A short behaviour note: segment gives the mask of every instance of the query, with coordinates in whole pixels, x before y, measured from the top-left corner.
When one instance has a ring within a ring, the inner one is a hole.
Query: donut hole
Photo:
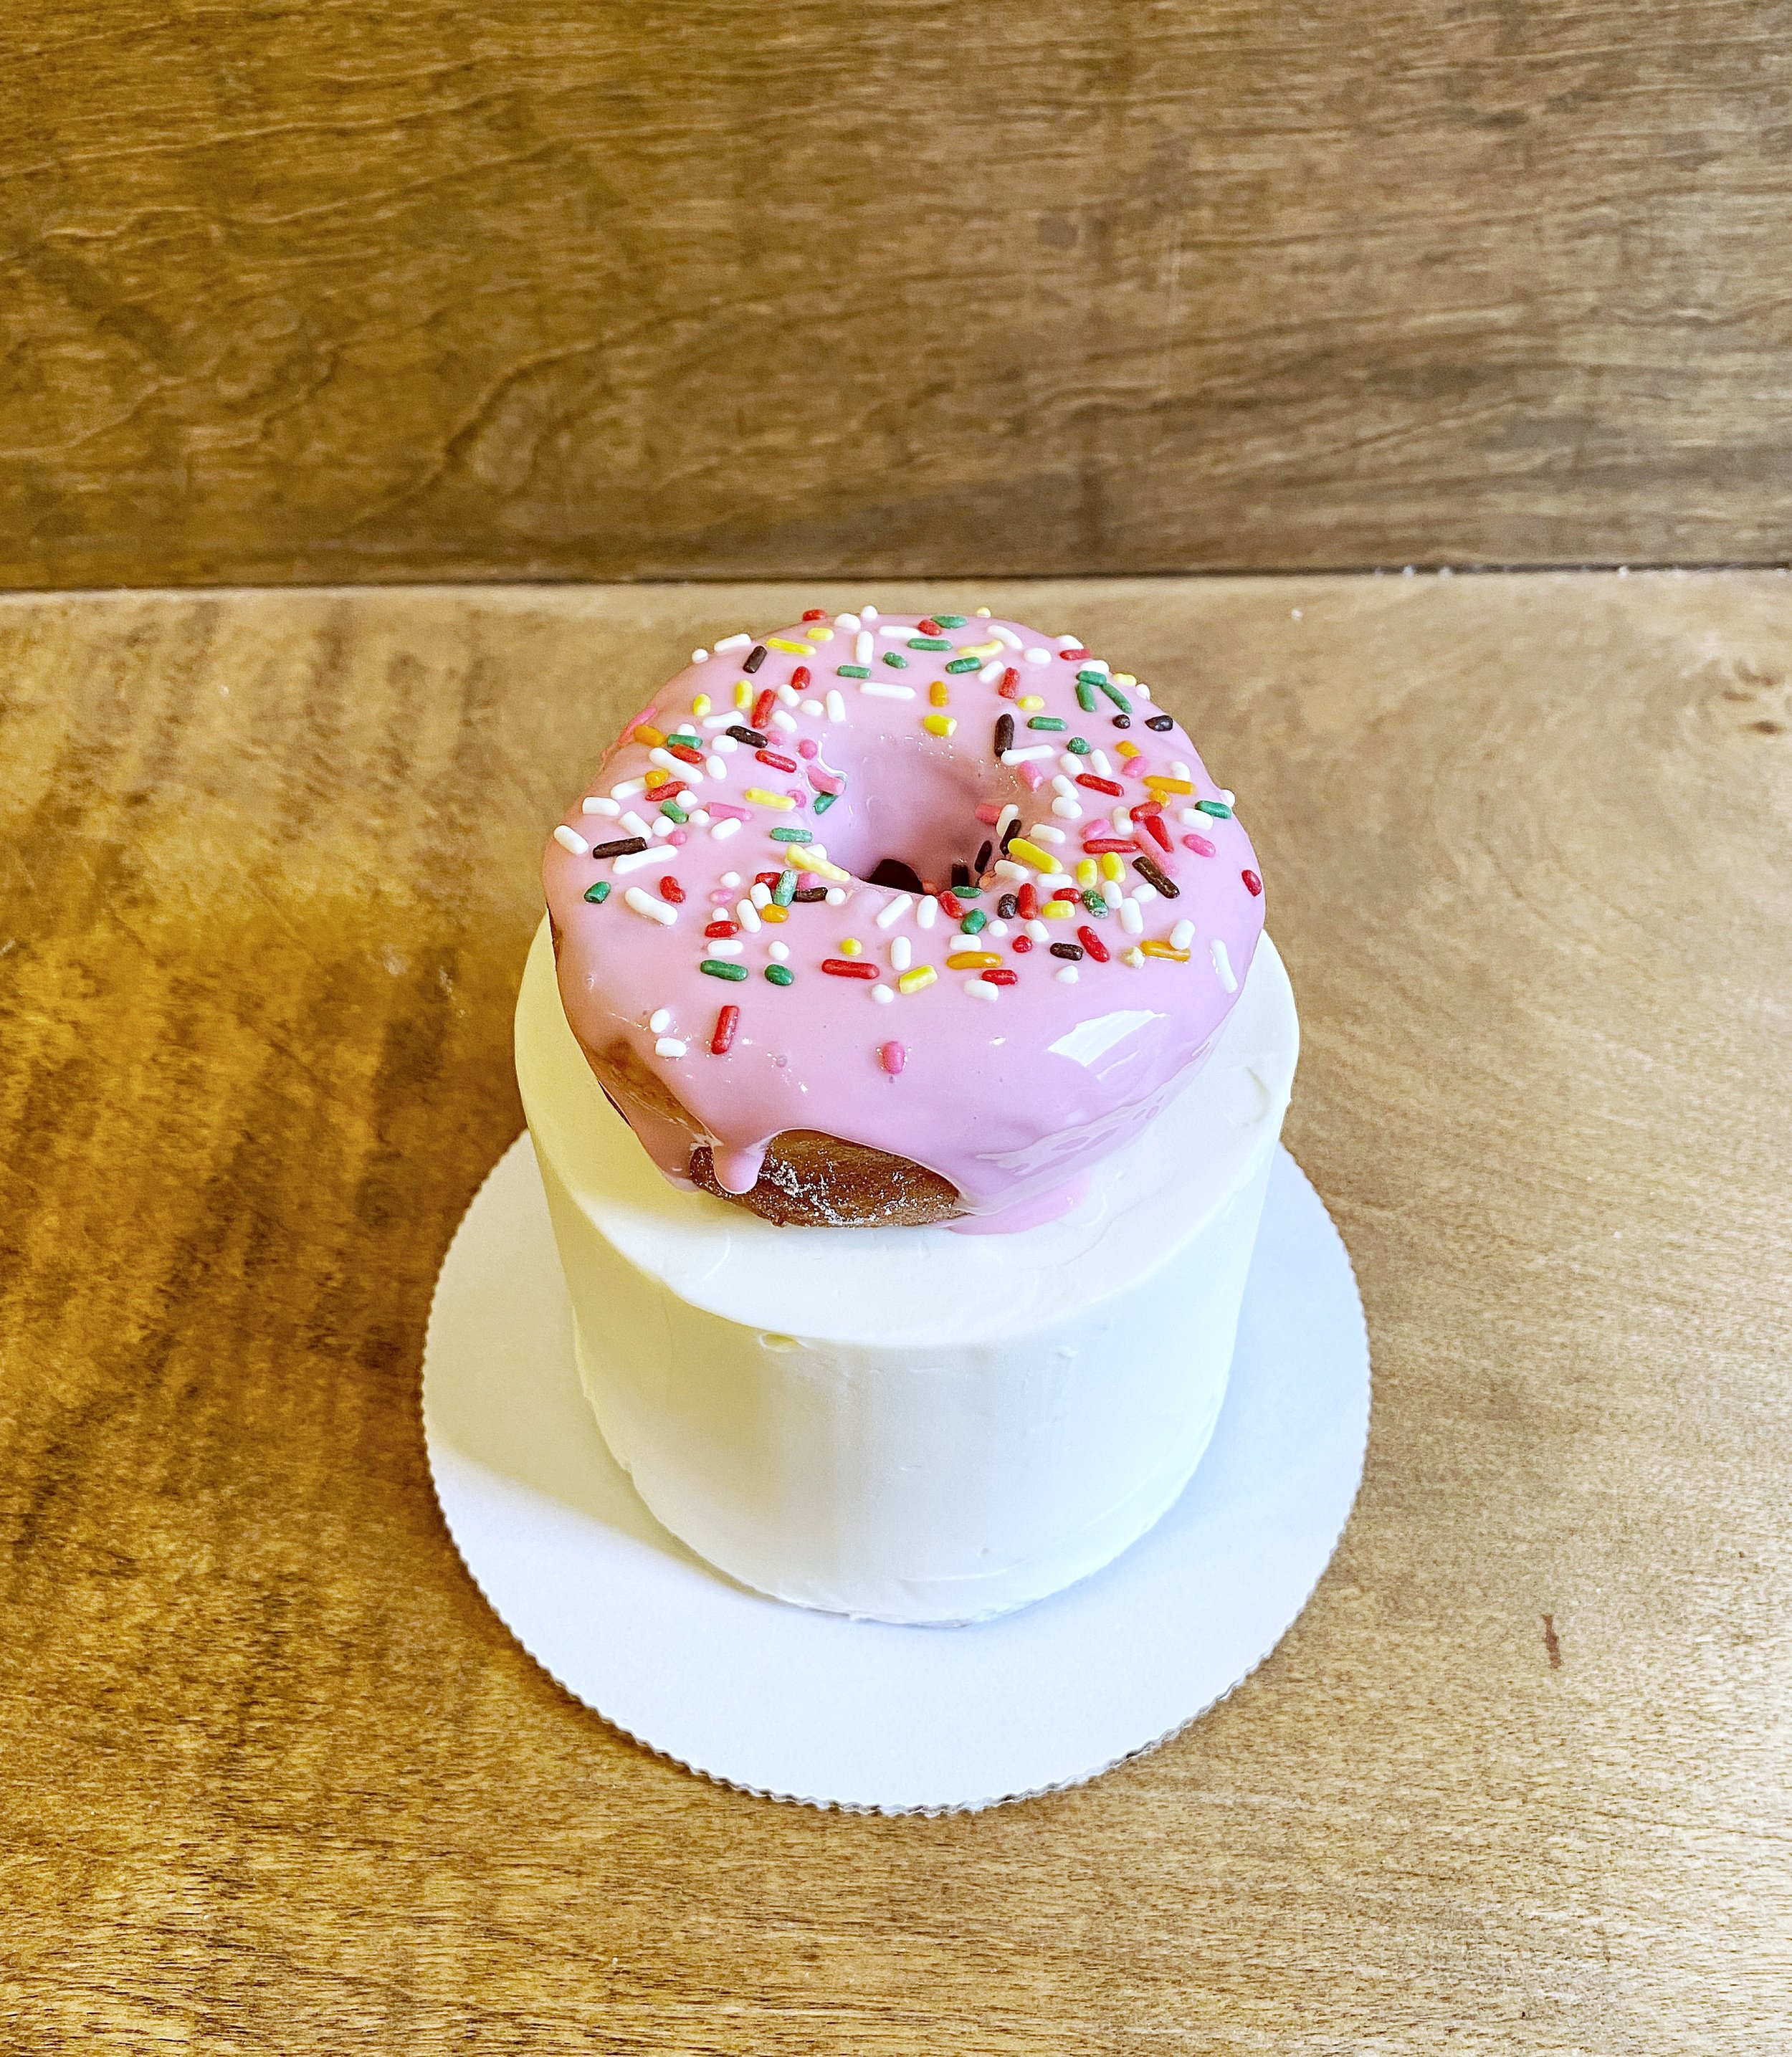
[[[971,866],[993,830],[977,817],[978,806],[1025,800],[1025,787],[1005,768],[957,751],[944,739],[886,738],[853,763],[839,766],[847,775],[843,795],[815,825],[831,860],[863,882],[914,890],[918,883],[950,882],[955,862]]]

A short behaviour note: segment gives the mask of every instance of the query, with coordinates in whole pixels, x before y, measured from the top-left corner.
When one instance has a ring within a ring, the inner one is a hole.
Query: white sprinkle
[[[702,664],[708,660],[710,655],[709,651],[700,647],[692,651],[690,662],[694,665]]]
[[[1203,818],[1200,811],[1191,806],[1183,807],[1179,812],[1177,818],[1179,824],[1186,827],[1196,828],[1199,826]]]
[[[991,611],[987,606],[977,608],[974,612],[978,618],[987,619],[990,617]]]
[[[1190,768],[1184,762],[1173,760],[1169,766],[1170,776],[1185,780],[1191,779],[1192,775]]]
[[[844,904],[847,897],[846,891],[837,886],[828,888],[825,898],[825,905],[835,907]]]
[[[1186,951],[1189,949],[1195,933],[1195,923],[1186,918],[1177,922],[1173,928],[1168,939],[1172,947],[1180,951]]]
[[[724,841],[739,831],[743,825],[739,819],[729,816],[715,819],[710,826],[709,834],[712,840]]]
[[[1065,797],[1073,797],[1076,790],[1069,776],[1061,773],[1055,775],[1050,782],[1053,791]]]
[[[563,825],[556,827],[553,832],[553,839],[564,849],[577,857],[589,854],[590,846],[588,841],[573,829]]]
[[[1141,949],[1135,945],[1122,953],[1122,961],[1135,968],[1142,968],[1147,961]]]
[[[889,1004],[897,997],[894,989],[881,981],[870,987],[870,997],[873,1001],[880,1004]]]
[[[703,727],[708,731],[716,731],[729,726],[739,718],[737,710],[704,716]]]
[[[1038,942],[1049,940],[1050,933],[1049,927],[1042,920],[1036,918],[1027,921],[1023,925],[1023,932]]]
[[[994,827],[994,838],[998,845],[1010,824],[1018,819],[1020,810],[1017,805],[1013,803],[1005,803],[999,813]]]
[[[1046,664],[1051,661],[1051,652],[1041,648],[1029,648],[1025,652],[1025,661],[1033,664]]]
[[[768,955],[775,961],[782,962],[787,960],[790,954],[789,946],[781,941],[775,940],[767,945]]]
[[[1112,676],[1111,667],[1106,660],[1093,657],[1086,657],[1079,664],[1078,669],[1095,671],[1108,676]]]
[[[862,620],[868,621],[874,620],[877,618],[878,610],[874,606],[866,605],[860,608],[858,611]]]
[[[1078,982],[1078,971],[1074,965],[1064,966],[1056,973],[1057,981],[1068,985],[1073,985]]]
[[[889,951],[890,961],[892,969],[899,973],[908,969],[912,961],[912,946],[907,937],[898,936],[891,941]]]
[[[799,727],[797,720],[782,707],[773,709],[771,717],[771,723],[784,732],[794,732]]]
[[[1091,769],[1098,775],[1105,778],[1112,777],[1112,769],[1110,762],[1104,751],[1096,748],[1090,754],[1088,763]]]
[[[1027,867],[1013,860],[1005,858],[996,861],[993,867],[995,874],[1002,878],[1024,882],[1032,875]]]
[[[706,941],[705,948],[708,955],[720,958],[738,957],[743,953],[745,945],[738,940],[724,940]]]
[[[837,689],[831,689],[827,694],[825,704],[827,717],[832,722],[842,722],[846,718],[846,707],[842,694]]]
[[[1123,802],[1114,807],[1111,818],[1116,833],[1123,837],[1132,834],[1134,825],[1129,806]]]
[[[662,1006],[651,1015],[647,1025],[651,1032],[656,1036],[664,1035],[672,1026],[673,1017],[671,1009]]]
[[[860,682],[859,691],[869,696],[903,701],[912,700],[915,696],[914,689],[906,686],[886,684],[874,681]]]
[[[905,892],[898,894],[885,905],[874,917],[876,922],[880,928],[888,929],[914,904],[913,896]]]
[[[639,814],[631,811],[620,814],[619,826],[626,830],[629,834],[645,838],[650,832],[649,825]]]
[[[979,977],[967,981],[963,989],[965,993],[977,998],[993,1001],[999,998],[999,989]]]
[[[739,740],[732,736],[724,735],[716,738],[712,745],[713,751],[724,759],[737,752],[741,747]]]
[[[821,718],[824,713],[823,704],[819,700],[812,699],[805,699],[801,704],[801,712],[813,719]]]
[[[998,660],[993,660],[982,667],[977,674],[980,682],[988,684],[997,683],[1005,667]]]
[[[1152,700],[1152,691],[1149,686],[1142,683],[1137,683],[1133,688],[1139,697],[1148,702]]]
[[[1080,648],[1084,647],[1081,638],[1075,635],[1061,635],[1056,639],[1060,648]]]
[[[1010,749],[1001,754],[1001,763],[1009,766],[1051,757],[1057,754],[1054,745],[1044,744]]]
[[[611,787],[611,797],[622,803],[644,791],[645,780],[638,779],[622,782]]]
[[[989,921],[981,933],[987,937],[999,939],[1005,939],[1009,932],[1008,922],[998,917]]]
[[[910,636],[918,632],[902,624],[883,624],[877,632],[885,637],[897,639]]]
[[[916,912],[917,925],[923,930],[930,930],[934,925],[939,912],[939,904],[937,898],[929,895],[922,898],[919,902]]]
[[[614,800],[599,797],[588,797],[581,803],[581,813],[589,815],[598,815],[614,818],[620,813],[620,804]]]
[[[762,926],[755,906],[751,898],[743,898],[735,906],[735,918],[746,933],[759,933]]]
[[[656,838],[663,838],[670,835],[676,826],[668,815],[661,814],[655,818],[652,829],[652,835]]]
[[[764,884],[763,881],[756,882],[751,889],[750,896],[752,904],[757,908],[762,909],[770,903],[771,894],[771,889]]]
[[[656,1043],[656,1054],[664,1059],[677,1059],[684,1057],[687,1053],[687,1043],[676,1038],[662,1036]]]
[[[834,617],[834,626],[855,634],[859,631],[861,624],[858,616],[850,612],[844,612]]]
[[[1053,802],[1053,811],[1055,815],[1064,819],[1077,820],[1082,818],[1084,811],[1079,803],[1069,799],[1060,798]]]
[[[613,873],[616,875],[624,875],[648,865],[664,862],[667,853],[662,849],[650,848],[641,851],[626,853],[617,857],[613,862]]]
[[[1132,898],[1141,905],[1159,898],[1157,890],[1147,881],[1140,880],[1132,890]]]
[[[827,852],[825,844],[819,842],[813,842],[805,847],[808,855],[819,860],[827,861]]]
[[[1226,789],[1219,789],[1218,796],[1225,806],[1232,807],[1235,805],[1235,796],[1232,792]]]
[[[1047,844],[1062,846],[1068,839],[1066,832],[1041,822],[1028,830],[1025,839],[1033,840],[1037,838]]]
[[[1124,898],[1123,889],[1119,881],[1110,878],[1102,881],[1100,890],[1104,903],[1112,910],[1120,907]]]
[[[637,887],[628,889],[624,896],[625,902],[633,911],[663,925],[671,926],[676,920],[676,910],[674,906]]]
[[[1068,874],[1062,872],[1046,874],[1037,881],[1038,889],[1049,895],[1067,890],[1073,894],[1076,890],[1074,879]]]
[[[874,655],[874,639],[870,631],[862,630],[855,636],[854,662],[862,665],[870,664]]]
[[[1064,778],[1072,781],[1085,769],[1084,759],[1072,753],[1065,752],[1059,759]],[[1061,785],[1062,780],[1053,782]]]
[[[739,632],[719,640],[714,647],[715,654],[720,654],[736,648],[751,647],[753,638],[747,632]]]
[[[1019,650],[1023,648],[1022,640],[1010,629],[998,624],[992,624],[991,633],[1009,648]],[[986,617],[986,610],[979,610],[979,615]]]
[[[718,755],[712,755],[705,759],[704,771],[710,778],[719,780],[724,779],[727,775],[728,767],[725,759]]]
[[[1231,966],[1226,947],[1223,941],[1215,938],[1211,945],[1211,954],[1212,963],[1223,989],[1229,993],[1236,992],[1238,982]]]
[[[1122,927],[1129,933],[1137,935],[1144,933],[1144,919],[1142,909],[1138,901],[1131,896],[1122,898],[1118,910]]]

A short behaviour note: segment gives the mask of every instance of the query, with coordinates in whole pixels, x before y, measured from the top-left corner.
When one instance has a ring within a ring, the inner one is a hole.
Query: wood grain
[[[323,592],[8,600],[0,626],[0,2043],[8,2051],[897,2053],[1672,2053],[1767,2052],[1792,2036],[1788,1719],[1787,1133],[1792,1115],[1792,584],[1771,575],[879,587],[882,604],[994,603],[1136,658],[1242,796],[1306,1028],[1290,1139],[1339,1219],[1360,1271],[1376,1353],[1377,1411],[1366,1488],[1336,1564],[1284,1646],[1233,1698],[1165,1749],[1076,1793],[943,1821],[825,1817],[719,1790],[627,1743],[540,1675],[484,1608],[431,1502],[416,1413],[418,1358],[433,1276],[458,1217],[520,1122],[506,1041],[545,828],[628,705],[700,639],[865,589]]]
[[[458,6],[72,0],[0,22],[5,379],[0,381],[0,584],[40,585],[492,577],[1134,572],[1418,563],[1782,561],[1792,553],[1792,336],[1778,253],[1792,184],[1792,10],[1783,0],[1338,0],[1294,10],[1235,0],[1179,8],[1112,0],[970,9],[920,1]]]

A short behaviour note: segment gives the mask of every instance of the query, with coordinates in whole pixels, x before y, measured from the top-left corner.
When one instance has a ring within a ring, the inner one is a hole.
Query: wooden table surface
[[[1768,2052],[1791,2035],[1786,1173],[1792,1164],[1792,581],[1773,575],[1547,576],[894,587],[481,589],[19,596],[0,603],[0,2043],[8,2051],[1371,2052]],[[431,1282],[455,1223],[520,1120],[507,1044],[545,827],[636,696],[720,631],[865,600],[1006,607],[1124,654],[1190,723],[1256,837],[1306,1035],[1288,1140],[1334,1211],[1358,1266],[1376,1357],[1376,1409],[1365,1489],[1337,1559],[1305,1615],[1257,1676],[1179,1739],[1085,1789],[973,1817],[894,1820],[827,1815],[720,1790],[622,1739],[539,1673],[486,1609],[457,1560],[430,1495],[416,1405]]]

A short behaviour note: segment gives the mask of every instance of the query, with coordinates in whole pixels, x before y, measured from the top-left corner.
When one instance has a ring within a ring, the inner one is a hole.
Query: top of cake
[[[543,870],[567,1017],[600,1080],[667,1175],[749,1195],[777,1138],[812,1138],[922,1169],[948,1198],[928,1212],[838,1219],[962,1219],[959,1226],[1021,1228],[1072,1204],[1090,1167],[1134,1136],[1204,1060],[1249,969],[1263,923],[1262,885],[1248,837],[1180,727],[1154,705],[1151,688],[1080,643],[988,615],[882,616],[870,608],[755,636],[743,632],[701,651],[633,719],[553,835]]]

